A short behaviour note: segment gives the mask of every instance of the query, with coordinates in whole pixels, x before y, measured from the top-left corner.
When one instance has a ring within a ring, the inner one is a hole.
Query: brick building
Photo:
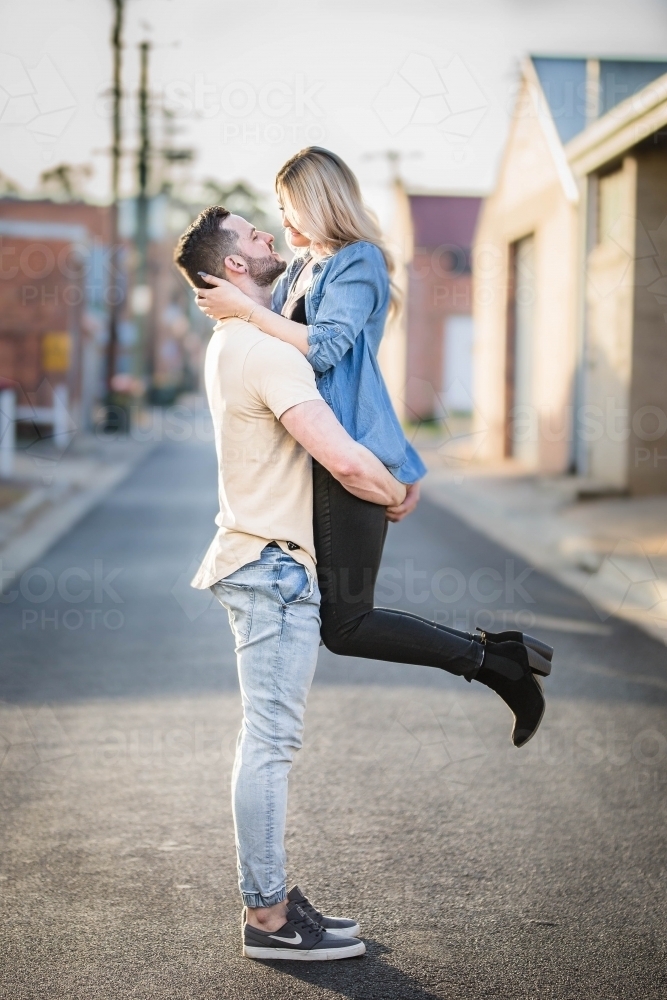
[[[78,202],[59,203],[46,200],[0,199],[0,377],[16,385],[18,406],[51,407],[55,385],[67,386],[69,412],[77,428],[91,426],[96,405],[105,399],[109,306],[114,297],[120,299],[116,372],[142,376],[154,402],[170,402],[181,388],[192,388],[198,380],[204,344],[210,325],[193,306],[191,294],[173,265],[172,256],[177,235],[189,219],[185,208],[177,216],[166,196],[157,196],[150,203],[147,287],[132,287],[135,265],[133,200],[120,205],[120,250],[113,265],[110,253],[110,208]],[[145,350],[138,357],[137,336],[141,325],[146,339]]]
[[[0,375],[16,384],[19,405],[52,406],[52,387],[64,384],[68,390],[70,412],[77,425],[100,393],[100,351],[106,335],[105,324],[108,278],[106,271],[110,211],[106,208],[79,203],[60,204],[47,201],[0,200]]]
[[[470,412],[472,408],[472,353],[473,349],[471,251],[481,198],[467,196],[407,193],[399,181],[395,186],[396,212],[391,241],[398,248],[401,265],[399,279],[404,297],[402,316],[389,325],[379,357],[397,409],[403,419],[413,421],[437,419],[443,415],[443,408],[450,412]]]

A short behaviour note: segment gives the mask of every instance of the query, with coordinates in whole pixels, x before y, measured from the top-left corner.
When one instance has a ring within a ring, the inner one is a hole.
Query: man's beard
[[[255,284],[260,287],[266,287],[271,285],[285,270],[287,266],[286,261],[272,257],[266,258],[244,258],[248,268],[249,275]]]

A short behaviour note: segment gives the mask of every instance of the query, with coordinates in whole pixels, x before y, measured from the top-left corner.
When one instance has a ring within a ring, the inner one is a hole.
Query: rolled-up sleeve
[[[377,305],[381,292],[378,280],[378,271],[366,259],[353,259],[347,263],[326,284],[313,324],[308,326],[309,351],[306,357],[315,371],[321,373],[335,366],[352,347]]]

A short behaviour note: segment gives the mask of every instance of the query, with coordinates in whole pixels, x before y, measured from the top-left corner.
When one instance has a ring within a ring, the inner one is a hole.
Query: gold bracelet
[[[246,322],[250,322],[252,316],[256,308],[256,305],[253,305],[247,317],[245,317],[240,314],[234,314],[235,318],[239,318]]]

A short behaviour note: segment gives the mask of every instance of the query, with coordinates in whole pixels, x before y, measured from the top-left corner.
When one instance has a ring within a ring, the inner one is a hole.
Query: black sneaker
[[[275,932],[264,932],[250,925],[246,922],[243,929],[243,953],[245,957],[266,960],[327,961],[355,957],[365,954],[365,943],[355,938],[347,938],[328,933],[310,918],[300,906],[292,904],[288,907],[286,923]]]
[[[359,924],[352,918],[339,918],[324,915],[314,907],[301,891],[297,885],[287,895],[288,902],[297,904],[312,920],[329,933],[349,938],[358,936],[360,932]]]

